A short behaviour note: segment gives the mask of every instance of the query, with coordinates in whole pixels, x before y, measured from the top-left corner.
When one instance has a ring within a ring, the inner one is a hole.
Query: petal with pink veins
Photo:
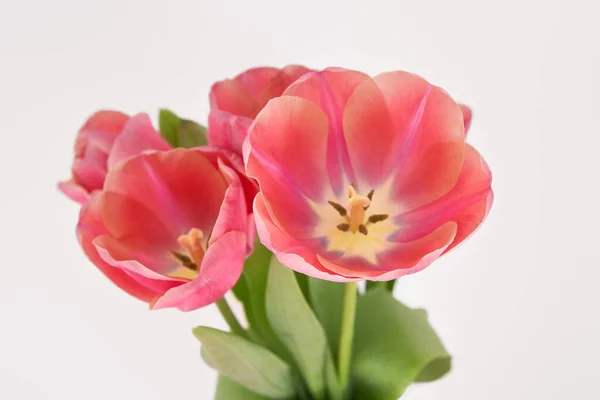
[[[152,289],[144,282],[134,278],[129,274],[108,264],[101,258],[92,242],[98,236],[108,232],[102,219],[101,213],[102,199],[99,195],[94,195],[87,204],[83,206],[80,214],[80,218],[77,227],[77,237],[86,255],[95,266],[109,279],[117,286],[129,294],[145,302],[150,302],[160,293]]]
[[[340,68],[330,68],[323,71],[308,73],[293,84],[284,92],[284,96],[297,96],[308,100],[319,106],[327,118],[329,129],[327,143],[327,161],[328,175],[333,191],[337,194],[346,189],[345,185],[349,183],[356,183],[356,178],[350,160],[343,130],[343,115],[346,104],[356,87],[369,77],[365,74],[357,71],[347,70]]]
[[[229,151],[241,154],[243,142],[246,137],[248,130],[253,120],[250,118],[242,116],[238,116],[228,112],[215,109],[210,111],[208,119],[208,125],[207,138],[210,145]]]
[[[459,175],[464,155],[464,131],[462,114],[457,104],[440,88],[433,86],[423,79],[415,75],[401,71],[381,74],[374,78],[386,100],[396,133],[395,142],[390,150],[396,167],[394,196],[404,209],[410,210],[439,198],[453,187]]]
[[[221,174],[199,149],[173,149],[168,151],[147,153],[129,159],[108,172],[104,190],[117,193],[135,200],[144,205],[162,220],[160,221],[172,231],[183,233],[193,227],[209,233],[216,220],[226,189],[226,183]]]
[[[125,125],[121,134],[115,140],[108,159],[108,167],[110,168],[120,161],[139,154],[146,150],[160,150],[165,151],[170,149],[171,147],[160,135],[154,128],[148,115],[146,114],[138,114],[131,118]]]
[[[457,223],[457,234],[450,246],[445,250],[448,251],[463,241],[477,229],[486,217],[491,207],[493,200],[493,193],[491,187],[491,173],[485,161],[473,147],[467,144],[465,158],[460,175],[456,184],[451,191],[438,200],[400,216],[397,219],[398,223],[407,228],[397,234],[396,240],[411,240],[426,234],[447,221],[453,221]]]

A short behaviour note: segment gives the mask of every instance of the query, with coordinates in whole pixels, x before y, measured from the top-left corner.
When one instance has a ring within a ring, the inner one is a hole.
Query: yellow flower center
[[[378,254],[392,247],[392,243],[388,242],[387,237],[399,228],[389,216],[394,215],[399,210],[398,205],[391,201],[391,183],[385,183],[375,190],[371,190],[366,196],[359,193],[353,185],[348,185],[347,198],[339,199],[331,193],[330,198],[334,197],[337,201],[329,201],[323,204],[311,203],[312,208],[321,217],[319,223],[315,228],[314,235],[318,237],[325,237],[327,241],[327,251],[338,252],[349,257],[361,257],[376,265]]]
[[[179,267],[169,275],[189,279],[194,279],[197,275],[206,251],[206,246],[204,242],[204,233],[199,229],[193,228],[186,234],[180,235],[177,240],[178,243],[183,251],[172,251],[171,253],[179,265]]]

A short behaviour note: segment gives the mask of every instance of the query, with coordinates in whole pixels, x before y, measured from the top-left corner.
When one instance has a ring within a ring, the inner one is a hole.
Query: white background
[[[55,182],[68,177],[76,131],[90,113],[106,106],[132,113],[145,110],[155,116],[157,108],[167,106],[187,117],[206,122],[209,85],[253,66],[301,63],[314,68],[338,65],[374,74],[399,68],[417,72],[475,109],[470,140],[484,155],[493,169],[496,201],[487,222],[470,241],[425,271],[402,281],[396,295],[410,304],[428,308],[431,321],[454,356],[454,371],[440,382],[410,388],[406,400],[463,400],[600,399],[597,374],[600,352],[598,231],[599,211],[600,30],[598,5],[592,0],[524,0],[296,1],[257,1],[0,0],[0,399],[142,399],[146,400],[211,399],[216,375],[203,364],[190,328],[200,324],[225,327],[213,306],[187,314],[171,310],[154,312],[112,286],[84,257],[73,234],[79,208],[56,191]]]

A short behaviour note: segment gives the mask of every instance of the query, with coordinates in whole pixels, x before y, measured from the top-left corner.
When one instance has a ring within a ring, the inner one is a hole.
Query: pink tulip
[[[152,126],[150,119],[146,114],[139,114],[132,118],[118,111],[98,111],[89,118],[80,130],[75,141],[75,158],[72,169],[72,178],[58,184],[59,189],[70,198],[81,204],[85,204],[94,192],[102,189],[110,161],[112,151],[116,142],[124,136],[129,140],[136,143],[136,152],[149,148],[165,150],[171,147],[157,133]]]
[[[103,190],[92,195],[91,199],[82,209],[77,230],[80,242],[88,258],[111,280],[124,291],[150,304],[153,309],[172,307],[185,311],[196,309],[211,303],[223,296],[238,281],[246,254],[250,251],[254,235],[252,218],[248,211],[248,202],[254,195],[254,186],[243,174],[243,164],[238,158],[210,148],[171,149],[152,127],[146,115],[131,118],[137,122],[136,129],[126,130],[115,143],[108,159],[108,172]]]
[[[319,278],[335,281],[370,280],[390,280],[422,269],[467,238],[482,223],[492,205],[491,174],[484,160],[473,147],[465,143],[465,123],[461,109],[443,90],[414,75],[404,72],[385,73],[372,78],[360,72],[334,68],[308,74],[290,86],[281,97],[271,100],[255,119],[243,147],[247,174],[258,181],[261,190],[253,203],[259,238],[286,265],[297,271]]]
[[[211,110],[208,122],[208,141],[213,146],[241,154],[243,141],[246,136],[247,130],[254,118],[270,99],[280,96],[287,87],[310,70],[299,65],[290,65],[281,69],[266,67],[254,68],[244,72],[233,79],[229,79],[215,83],[211,88],[210,97]]]

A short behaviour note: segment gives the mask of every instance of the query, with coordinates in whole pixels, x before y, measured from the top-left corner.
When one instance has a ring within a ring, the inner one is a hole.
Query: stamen
[[[388,214],[373,214],[375,215],[371,215],[368,220],[368,223],[372,223],[372,224],[386,220],[389,216]]]
[[[347,214],[347,210],[341,205],[332,201],[328,201],[329,204],[343,217],[345,217]]]
[[[183,254],[173,251],[171,251],[171,254],[178,260],[181,265],[194,271],[196,271],[198,267],[197,266],[189,257]]]
[[[179,244],[182,248],[186,250],[187,255],[182,255],[191,261],[191,265],[196,265],[195,271],[199,268],[203,259],[205,252],[202,242],[204,235],[201,230],[196,228],[192,228],[188,233],[183,235],[179,236],[177,240]],[[186,268],[189,265],[185,265],[185,260],[176,256]]]
[[[363,224],[360,224],[358,229],[360,233],[364,235],[368,235],[368,231],[367,227]]]
[[[372,198],[374,194],[374,189],[373,189],[368,193],[367,198],[370,200],[368,201],[372,201]],[[366,206],[364,208],[365,212],[370,206],[370,204]]]
[[[338,225],[337,224],[337,229],[338,229],[343,232],[347,232],[349,230],[350,226],[348,223],[343,223]]]
[[[349,210],[348,222],[350,226],[350,231],[354,233],[360,229],[359,225],[363,224],[365,217],[365,207],[369,206],[370,201],[367,197],[361,196],[357,193],[353,186],[349,186],[349,193],[350,197],[348,203],[348,212]]]

